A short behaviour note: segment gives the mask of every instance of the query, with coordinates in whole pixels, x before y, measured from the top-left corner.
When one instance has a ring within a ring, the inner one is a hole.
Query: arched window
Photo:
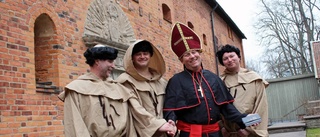
[[[188,21],[187,23],[188,27],[192,29],[193,31],[194,29],[194,25],[190,22]]]
[[[44,87],[54,87],[50,89],[55,89],[54,85],[57,85],[59,81],[59,76],[57,55],[57,49],[62,48],[62,46],[57,44],[55,28],[55,26],[51,18],[46,14],[42,14],[36,19],[34,27],[34,39],[35,69],[35,78],[37,86],[37,90],[38,92],[40,87],[41,91],[47,88]]]
[[[134,2],[139,3],[139,0],[133,0]]]
[[[169,7],[165,4],[162,4],[163,19],[171,23],[172,23],[171,15],[171,11]]]
[[[206,45],[207,45],[207,39],[205,34],[201,35],[203,36],[203,44]]]
[[[228,37],[233,41],[234,40],[233,35],[233,31],[231,27],[229,26],[227,27],[228,31]]]

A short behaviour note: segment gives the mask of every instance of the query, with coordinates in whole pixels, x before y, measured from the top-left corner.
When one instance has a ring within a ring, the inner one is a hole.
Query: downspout
[[[218,49],[217,50],[217,45],[215,45],[215,40],[214,25],[214,13],[217,7],[218,7],[218,4],[215,0],[214,3],[215,1],[215,6],[212,8],[211,15],[212,32],[212,37],[214,49],[214,53],[216,62],[215,65],[216,63],[216,74],[219,75],[219,70],[218,66],[219,62],[217,56],[216,58],[216,53]]]

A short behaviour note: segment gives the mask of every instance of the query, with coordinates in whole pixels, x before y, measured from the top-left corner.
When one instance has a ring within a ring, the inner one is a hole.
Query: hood
[[[257,80],[261,80],[264,84],[266,89],[268,87],[269,83],[266,81],[259,75],[256,72],[252,71],[251,71],[245,68],[240,68],[240,71],[238,73],[238,83],[242,83],[243,84],[248,83],[252,83],[250,82]],[[226,69],[225,68],[224,74],[221,75],[221,79],[224,80],[227,74],[228,74],[232,75],[236,73],[231,72]]]
[[[64,101],[66,97],[66,93],[70,91],[76,92],[80,94],[86,95],[97,96],[102,96],[115,100],[121,100],[125,101],[132,97],[133,97],[133,92],[122,85],[116,82],[111,79],[107,79],[105,82],[100,79],[94,74],[92,72],[82,75],[75,80],[71,82],[67,85],[65,87],[65,91],[64,91],[58,95],[58,98],[63,101]]]
[[[131,45],[130,45],[125,54],[123,62],[124,64],[124,69],[125,69],[127,73],[137,80],[141,80],[142,81],[147,80],[149,81],[158,80],[164,75],[166,67],[165,64],[164,60],[161,54],[158,50],[151,42],[144,40],[137,40]],[[143,42],[141,41],[145,41],[150,43],[153,49],[153,55],[150,59],[149,65],[149,69],[150,69],[154,76],[152,79],[149,79],[139,74],[133,65],[132,56],[133,47],[140,42]]]

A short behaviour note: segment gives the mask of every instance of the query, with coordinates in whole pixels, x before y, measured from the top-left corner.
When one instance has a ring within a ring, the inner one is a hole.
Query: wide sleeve
[[[247,114],[241,114],[236,108],[233,104],[227,103],[229,104],[225,104],[221,105],[221,113],[224,117],[227,120],[231,122],[237,123],[238,125],[241,129],[245,129],[246,127],[243,122],[242,119],[242,118],[247,116]]]
[[[135,120],[135,122],[139,122],[139,124],[137,124],[142,126],[140,127],[134,127],[136,128],[140,128],[142,132],[140,136],[144,137],[153,136],[162,125],[166,123],[166,120],[164,119],[158,119],[154,116],[152,115],[143,108],[136,98],[131,98],[127,101],[129,101],[129,110]],[[135,125],[137,125],[136,123]]]
[[[257,126],[250,127],[249,131],[250,130],[253,130],[257,135],[265,137],[266,136],[268,136],[267,125],[268,127],[268,108],[267,97],[265,89],[265,84],[260,80],[259,80],[255,82],[256,92],[257,92],[256,101],[253,110],[252,114],[253,113],[258,113],[261,117],[261,123]]]
[[[65,136],[68,137],[89,137],[90,135],[90,134],[81,116],[81,114],[79,110],[79,106],[81,106],[77,103],[79,102],[79,98],[77,93],[69,90],[66,90],[64,102],[64,122]]]
[[[166,92],[164,102],[163,111],[164,117],[167,121],[170,120],[176,121],[177,119],[177,115],[176,117],[175,111],[180,110],[186,108],[188,108],[186,100],[187,100],[185,97],[181,87],[182,87],[178,76],[176,75],[175,74],[168,82],[165,90]]]

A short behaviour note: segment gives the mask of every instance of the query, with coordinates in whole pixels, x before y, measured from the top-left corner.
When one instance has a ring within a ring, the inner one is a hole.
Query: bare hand
[[[224,137],[229,137],[230,135],[230,133],[223,127],[221,130],[221,132],[223,136]]]
[[[174,137],[177,130],[177,128],[175,122],[171,120],[170,120],[167,122],[173,126],[173,131],[169,131],[166,133],[170,136]]]
[[[158,129],[158,131],[162,132],[166,132],[170,135],[168,136],[174,136],[175,134],[175,127],[171,124],[168,122],[164,124]]]
[[[242,137],[246,137],[250,134],[247,130],[243,129],[239,129],[241,130],[238,130],[238,134],[237,132],[238,136]]]

